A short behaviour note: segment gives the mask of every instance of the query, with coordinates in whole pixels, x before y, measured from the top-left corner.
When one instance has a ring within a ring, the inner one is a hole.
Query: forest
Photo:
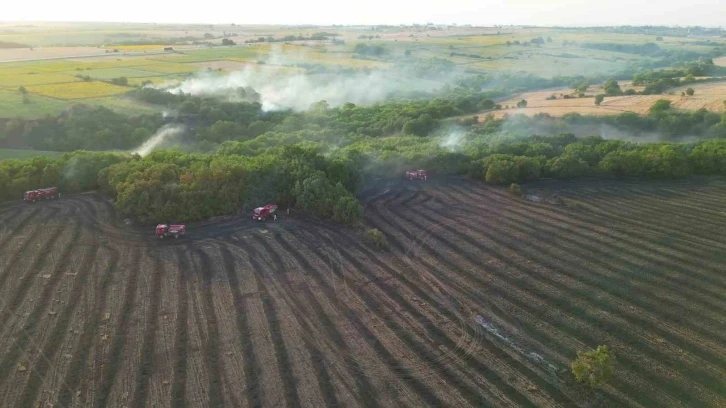
[[[433,174],[467,175],[494,184],[520,183],[543,178],[606,177],[674,178],[695,174],[726,174],[726,116],[703,109],[689,112],[672,109],[668,100],[658,100],[645,117],[630,112],[611,116],[591,116],[572,113],[560,117],[514,115],[496,119],[490,113],[503,108],[494,100],[517,90],[566,85],[577,89],[595,80],[584,76],[543,79],[519,73],[470,76],[427,96],[393,98],[366,107],[348,103],[335,107],[321,100],[304,112],[263,110],[258,92],[251,88],[238,88],[235,93],[242,102],[228,102],[216,98],[173,93],[153,88],[139,88],[131,96],[140,102],[161,106],[174,114],[129,117],[103,107],[77,106],[55,117],[48,116],[39,120],[8,119],[0,123],[0,147],[64,151],[61,157],[0,161],[0,201],[18,199],[27,190],[56,184],[64,193],[101,189],[114,198],[119,213],[145,222],[186,221],[236,213],[270,201],[344,223],[355,223],[362,215],[362,208],[355,197],[361,187],[375,178],[399,177],[406,168],[426,168]],[[708,60],[699,60],[666,71],[639,70],[632,79],[653,93],[723,70]],[[166,124],[185,129],[175,138],[144,157],[132,152]],[[627,140],[608,140],[600,135],[603,128],[628,136]],[[613,77],[603,87],[611,95],[621,91]]]
[[[406,167],[427,168],[433,174],[465,174],[489,183],[504,184],[532,181],[540,178],[613,177],[669,178],[726,173],[726,139],[715,139],[691,143],[638,143],[594,137],[578,138],[571,134],[552,136],[532,136],[519,140],[488,143],[482,135],[468,134],[457,149],[443,145],[440,139],[414,136],[373,138],[363,137],[343,147],[331,149],[328,142],[311,142],[304,130],[285,135],[292,139],[284,146],[264,147],[265,140],[226,141],[215,154],[186,153],[166,150],[153,152],[145,157],[121,153],[79,151],[66,154],[59,158],[38,157],[25,160],[8,160],[0,162],[0,200],[18,199],[24,190],[57,184],[63,192],[79,192],[100,188],[114,198],[118,212],[145,222],[196,220],[218,215],[234,214],[265,202],[272,202],[344,223],[355,223],[362,215],[362,208],[354,196],[365,182],[380,177],[398,177]]]

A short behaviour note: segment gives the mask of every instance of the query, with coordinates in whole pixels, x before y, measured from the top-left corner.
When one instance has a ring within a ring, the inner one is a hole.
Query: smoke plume
[[[304,51],[283,53],[273,49],[262,65],[251,65],[244,69],[224,75],[220,75],[213,72],[201,72],[179,84],[167,84],[160,87],[174,93],[182,92],[194,95],[215,97],[233,102],[245,101],[240,95],[240,89],[247,89],[241,94],[249,94],[250,88],[258,93],[263,110],[268,111],[291,109],[295,111],[303,111],[309,109],[311,104],[324,100],[332,107],[340,106],[347,102],[363,105],[370,105],[402,92],[429,92],[441,87],[442,82],[415,78],[400,70],[391,68],[360,71],[343,70],[321,73],[306,73],[291,67],[302,63],[307,65],[316,64],[315,59],[306,59]]]
[[[464,136],[464,132],[460,129],[456,129],[449,131],[447,135],[443,137],[439,145],[440,147],[445,148],[450,151],[455,152],[460,150],[465,141]]]
[[[174,124],[170,124],[162,127],[150,138],[139,147],[132,152],[144,156],[145,156],[158,147],[160,147],[175,138],[181,135],[184,131],[184,126]]]

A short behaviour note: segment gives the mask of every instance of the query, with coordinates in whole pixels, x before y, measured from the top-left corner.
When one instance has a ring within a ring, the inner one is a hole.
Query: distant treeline
[[[325,32],[319,32],[313,34],[309,36],[296,35],[288,35],[283,37],[277,38],[270,36],[265,37],[263,36],[259,37],[256,39],[245,40],[245,43],[254,43],[277,42],[306,41],[315,40],[319,41],[332,39],[338,36],[338,34]]]
[[[32,48],[28,45],[19,43],[11,42],[0,41],[0,49],[5,49],[26,48]]]
[[[544,78],[529,74],[517,73],[493,73],[470,75],[459,80],[457,85],[477,91],[481,90],[496,91],[506,94],[518,93],[541,89],[569,86],[576,89],[585,84],[595,84],[605,82],[609,79],[627,80],[632,79],[635,85],[645,85],[646,89],[642,94],[660,94],[669,88],[696,81],[696,77],[713,76],[726,76],[726,67],[716,66],[711,58],[698,58],[698,59],[672,64],[676,68],[666,69],[642,68],[635,70],[628,70],[612,75],[601,74],[597,75],[556,76],[551,78]]]
[[[656,26],[617,26],[613,27],[591,27],[586,29],[576,28],[559,27],[557,28],[565,30],[599,32],[607,33],[630,34],[639,34],[659,36],[688,37],[704,36],[702,37],[726,36],[726,31],[722,28],[715,28],[695,26],[690,27]]]

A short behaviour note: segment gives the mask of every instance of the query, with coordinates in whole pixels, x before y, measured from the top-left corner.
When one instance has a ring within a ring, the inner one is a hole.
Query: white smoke
[[[324,100],[332,107],[340,106],[347,102],[363,105],[369,105],[385,99],[398,91],[417,90],[431,90],[430,84],[414,84],[409,80],[392,76],[380,71],[350,74],[300,74],[286,75],[277,73],[273,70],[265,72],[250,68],[240,71],[236,71],[224,76],[207,73],[201,73],[168,90],[173,93],[181,92],[196,95],[222,97],[236,102],[236,89],[250,87],[260,94],[260,102],[264,111],[271,111],[289,109],[300,111],[308,110],[312,104]]]
[[[305,49],[293,50],[287,48],[284,52],[278,47],[273,47],[261,66],[252,64],[241,70],[222,75],[212,72],[200,72],[179,84],[165,84],[159,87],[173,93],[181,92],[201,96],[211,96],[226,99],[231,102],[242,102],[237,91],[242,88],[251,88],[260,94],[260,101],[263,110],[268,111],[291,109],[297,111],[307,111],[312,104],[324,100],[331,107],[336,107],[348,102],[360,105],[369,105],[383,100],[398,92],[407,91],[431,91],[440,87],[442,83],[414,78],[409,75],[389,69],[376,69],[372,71],[340,72],[309,74],[289,67],[301,64],[317,64],[314,58],[307,58]]]
[[[144,156],[145,156],[164,143],[182,134],[185,128],[183,126],[175,124],[169,124],[162,127],[150,138],[139,147],[132,152]]]
[[[453,152],[459,151],[464,141],[464,132],[459,129],[455,129],[457,130],[450,131],[442,140],[439,145],[441,147]]]

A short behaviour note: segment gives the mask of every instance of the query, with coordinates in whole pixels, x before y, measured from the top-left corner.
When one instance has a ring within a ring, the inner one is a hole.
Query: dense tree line
[[[341,222],[356,222],[363,213],[354,195],[364,183],[379,177],[400,177],[405,168],[427,168],[434,174],[465,174],[490,183],[503,184],[536,180],[543,177],[564,178],[587,177],[635,177],[668,178],[699,174],[726,174],[726,139],[716,139],[694,143],[638,143],[592,137],[578,138],[571,134],[552,136],[533,136],[517,140],[498,141],[470,131],[457,143],[445,143],[441,138],[409,136],[387,137],[350,137],[344,146],[333,147],[325,136],[318,142],[308,140],[305,134],[297,135],[286,145],[274,139],[260,140],[257,147],[250,142],[226,142],[216,154],[188,154],[177,151],[156,151],[145,157],[99,152],[75,152],[56,158],[39,157],[26,160],[8,160],[0,162],[0,200],[20,199],[24,190],[57,185],[64,192],[77,192],[101,188],[115,198],[119,213],[147,222],[187,221],[234,213],[270,202]]]
[[[67,153],[58,158],[52,158],[39,156],[24,160],[0,160],[0,201],[21,199],[25,191],[33,189],[55,186],[59,187],[61,192],[73,193],[91,190],[99,188],[98,179],[99,172],[112,165],[127,159],[117,154],[105,152],[91,152],[80,151],[71,153]]]
[[[540,116],[531,120],[540,123],[558,123],[573,126],[589,126],[594,129],[601,125],[608,125],[637,140],[639,136],[648,136],[657,135],[660,140],[678,140],[684,138],[726,138],[726,122],[724,122],[724,115],[709,111],[703,108],[695,111],[682,111],[672,109],[668,100],[658,100],[651,108],[647,116],[643,116],[630,112],[609,116],[591,116],[574,113],[567,114],[560,118],[551,118],[546,115]]]
[[[131,117],[117,113],[105,107],[93,107],[78,105],[55,117],[47,116],[38,120],[25,120],[21,118],[8,119],[4,121],[4,126],[0,126],[0,148],[32,148],[38,150],[66,151],[79,150],[101,150],[128,149],[136,147],[145,141],[163,122],[161,115],[146,115]]]
[[[116,207],[122,213],[145,221],[172,220],[185,221],[206,218],[217,215],[229,214],[273,202],[284,207],[295,207],[313,214],[341,222],[355,222],[362,214],[362,208],[353,195],[358,186],[357,174],[351,164],[337,160],[328,160],[313,149],[300,146],[288,146],[256,156],[184,154],[180,152],[168,151],[155,152],[144,158],[137,158],[112,165],[100,172],[99,179],[104,189],[116,197]]]

